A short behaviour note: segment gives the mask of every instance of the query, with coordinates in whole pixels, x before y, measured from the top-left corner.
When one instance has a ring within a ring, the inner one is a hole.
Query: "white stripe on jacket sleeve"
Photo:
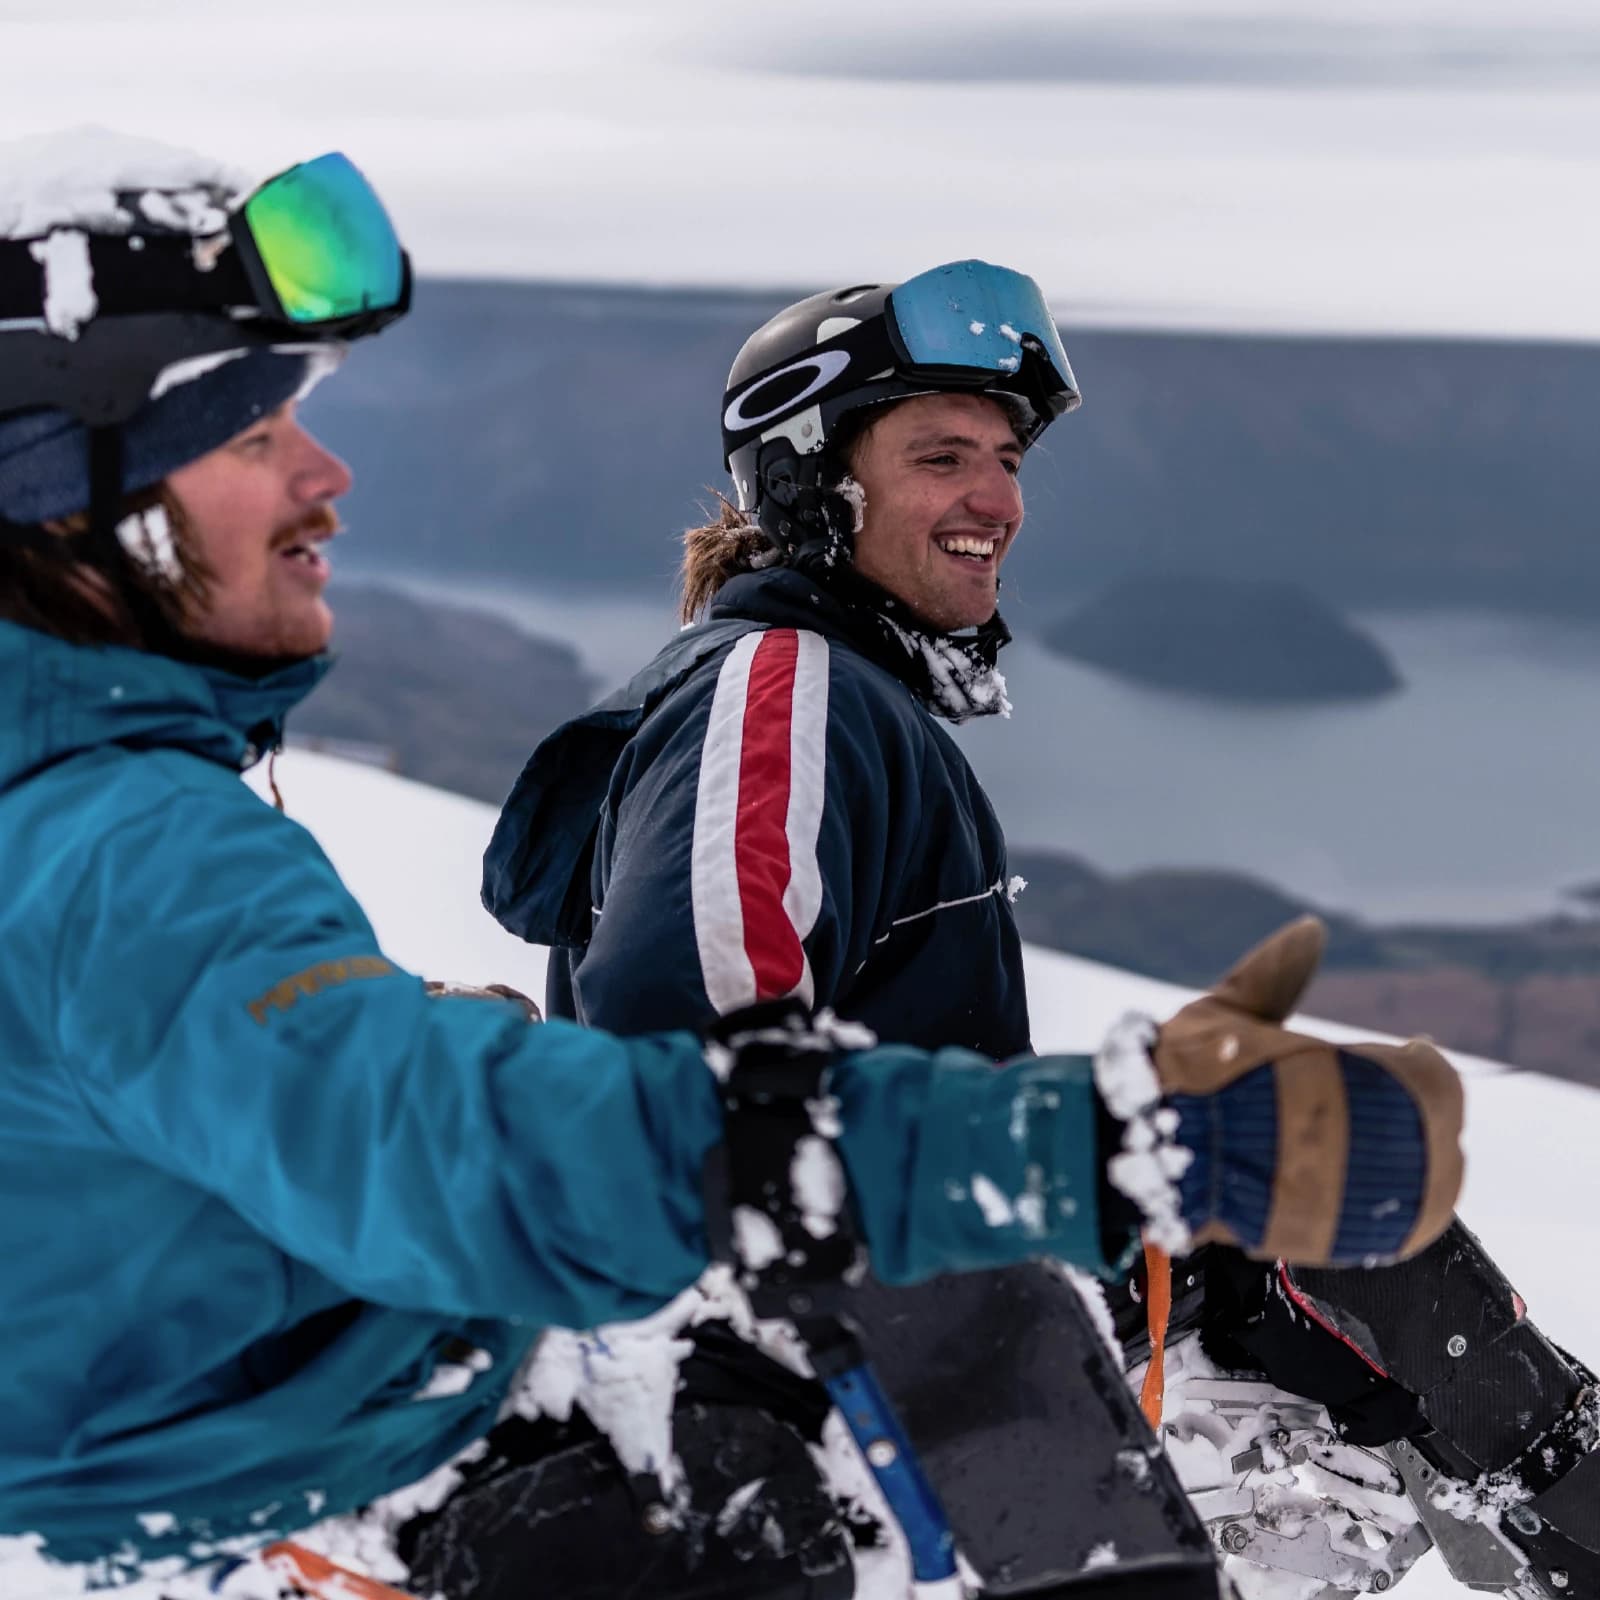
[[[753,632],[738,639],[719,671],[700,763],[691,853],[691,892],[695,937],[707,996],[718,1015],[755,1001],[754,970],[745,952],[735,850],[740,761],[750,666],[763,634]]]
[[[696,945],[707,996],[719,1014],[785,991],[811,1004],[815,999],[813,975],[803,941],[815,928],[823,897],[817,850],[824,799],[828,695],[828,645],[818,634],[777,629],[739,639],[719,670],[701,757],[691,857],[692,899]]]
[[[790,849],[791,878],[784,896],[784,907],[802,944],[815,927],[821,907],[823,890],[818,849],[825,794],[829,675],[828,645],[820,635],[801,631],[792,705],[790,798],[786,826]],[[808,1005],[815,1005],[815,985],[808,953],[797,994]]]

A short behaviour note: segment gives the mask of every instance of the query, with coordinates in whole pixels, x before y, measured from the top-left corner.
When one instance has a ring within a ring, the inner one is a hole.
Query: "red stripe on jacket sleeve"
[[[751,662],[742,734],[735,841],[735,855],[746,952],[755,976],[757,1000],[786,996],[800,984],[804,971],[804,949],[783,900],[792,872],[787,824],[790,798],[793,701],[799,638],[793,630],[771,630],[764,635]]]

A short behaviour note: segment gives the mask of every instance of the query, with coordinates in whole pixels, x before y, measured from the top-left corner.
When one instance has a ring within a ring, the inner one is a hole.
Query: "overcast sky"
[[[1064,0],[812,0],[803,8],[761,0],[547,3],[536,0],[275,0],[246,14],[214,0],[0,0],[0,137],[94,122],[203,149],[264,172],[328,148],[343,148],[379,183],[423,272],[809,288],[904,276],[943,260],[977,254],[1034,273],[1067,319],[1140,325],[1460,332],[1600,339],[1600,5],[1586,0]]]

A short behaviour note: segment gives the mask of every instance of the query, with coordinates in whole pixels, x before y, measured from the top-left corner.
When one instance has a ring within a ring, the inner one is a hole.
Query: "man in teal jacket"
[[[313,838],[238,782],[328,668],[325,544],[350,474],[299,426],[296,401],[338,349],[405,311],[410,269],[377,199],[345,158],[330,155],[244,191],[203,162],[143,173],[125,156],[103,201],[0,245],[0,908],[0,1593],[127,1582],[236,1554],[418,1480],[493,1429],[517,1367],[543,1327],[591,1327],[653,1312],[696,1281],[715,1254],[760,1275],[749,1225],[710,1226],[702,1187],[742,1073],[775,1048],[730,1028],[712,1056],[687,1033],[620,1039],[558,1023],[532,1028],[517,1006],[426,994],[421,980],[395,967]],[[1159,1088],[1104,1100],[1080,1057],[994,1065],[964,1051],[813,1051],[810,1089],[832,1095],[839,1122],[818,1127],[849,1182],[841,1237],[858,1232],[886,1282],[1046,1254],[1103,1270],[1150,1217],[1183,1231],[1226,1225],[1204,1187],[1179,1194],[1173,1117],[1149,1121]],[[1406,1080],[1420,1116],[1401,1163],[1423,1180],[1397,1238],[1426,1242],[1456,1134],[1448,1068]],[[1221,1121],[1204,1138],[1217,1174],[1272,1178],[1278,1150],[1238,1146]],[[973,1197],[981,1173],[995,1194],[1037,1198],[1000,1218]],[[1107,1185],[1107,1158],[1133,1160],[1138,1181]],[[1206,1095],[1191,1061],[1173,1086]]]

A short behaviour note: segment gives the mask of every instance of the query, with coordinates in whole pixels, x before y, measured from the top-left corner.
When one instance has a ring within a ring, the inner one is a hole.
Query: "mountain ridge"
[[[1123,578],[1193,572],[1294,582],[1338,607],[1466,607],[1600,617],[1600,541],[1592,536],[1600,466],[1584,425],[1600,376],[1600,346],[1493,340],[1121,332],[1066,324],[1064,332],[1086,403],[1047,435],[1024,467],[1029,519],[1007,567],[1006,591],[1037,612],[1062,609]],[[309,396],[305,415],[357,469],[347,517],[394,565],[652,591],[671,583],[681,534],[726,482],[718,444],[718,402],[729,363],[749,331],[787,301],[781,293],[423,279],[412,316],[353,356],[339,379]]]

